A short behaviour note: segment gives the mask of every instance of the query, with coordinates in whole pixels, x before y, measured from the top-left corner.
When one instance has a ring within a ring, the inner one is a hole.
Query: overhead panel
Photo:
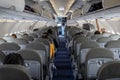
[[[72,5],[75,1],[76,0],[50,0],[50,1],[52,5],[52,6],[56,12],[58,16],[65,16],[66,14],[69,10]]]

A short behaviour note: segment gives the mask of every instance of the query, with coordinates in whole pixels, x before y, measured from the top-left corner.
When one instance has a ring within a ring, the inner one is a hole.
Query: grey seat
[[[105,45],[105,47],[111,50],[114,54],[114,59],[116,60],[120,60],[120,40],[114,40],[107,42]]]
[[[16,33],[17,38],[22,38],[22,34],[17,33],[17,35]]]
[[[110,49],[100,48],[93,48],[95,49],[90,49],[92,50],[88,51],[86,58],[85,65],[85,70],[86,74],[85,72],[85,78],[88,79],[93,79],[97,77],[97,72],[100,67],[105,63],[110,62],[108,61],[113,61],[114,60],[114,56],[112,52],[113,51],[108,50]]]
[[[43,32],[42,33],[42,29],[41,31],[36,31],[35,34],[37,34],[38,37],[41,37]]]
[[[25,35],[22,37],[30,42],[34,40],[34,38],[30,36],[26,35]]]
[[[33,42],[26,45],[27,50],[28,49],[33,49],[37,51],[39,53],[37,54],[41,56],[41,60],[43,64],[44,70],[44,78],[46,76],[48,72],[46,71],[50,71],[48,69],[49,62],[48,61],[47,52],[46,48],[44,44],[39,42]]]
[[[35,78],[39,80],[43,80],[43,67],[41,59],[43,57],[39,55],[37,51],[30,49],[24,49],[19,51],[16,53],[20,54],[23,58],[25,62],[26,69],[28,70],[30,75],[31,75],[32,78]]]
[[[11,36],[5,36],[2,38],[8,42],[13,42],[15,38]]]
[[[98,43],[94,41],[84,41],[86,42],[82,42],[80,48],[80,52],[78,58],[78,62],[77,60],[78,64],[78,70],[79,74],[82,73],[84,74],[84,67],[86,66],[84,66],[87,53],[90,49],[95,48],[99,48],[100,47]]]
[[[5,57],[4,53],[0,50],[0,65],[2,65],[4,61]]]
[[[81,37],[85,37],[82,35],[76,35],[75,37],[74,35],[71,41],[72,42],[71,47],[71,51],[73,54],[75,45],[77,39]],[[70,43],[70,42],[69,41],[69,43]]]
[[[88,51],[93,48],[99,48],[100,47],[98,43],[94,41],[86,41],[82,43],[81,43],[79,56],[79,60],[81,64],[84,64],[85,62],[86,56]]]
[[[41,56],[42,56],[42,62],[45,66],[47,63],[47,58],[48,60],[47,56],[46,49],[45,45],[39,42],[33,42],[26,45],[27,50],[28,49],[33,49],[39,52],[41,51],[43,52],[38,54]]]
[[[51,56],[49,55],[50,53],[50,44],[49,40],[41,38],[37,38],[33,41],[35,42],[39,42],[42,43],[46,45],[47,53],[47,57]]]
[[[43,42],[44,44],[49,46],[50,44],[49,40],[41,38],[37,38],[33,41],[38,42]]]
[[[91,38],[92,35],[93,37],[94,33],[90,32],[88,32],[86,36],[86,37]]]
[[[81,30],[78,30],[78,28],[70,28],[69,30],[68,28],[67,36],[69,41],[72,40],[72,39],[74,35],[75,34]]]
[[[118,40],[120,37],[120,35],[116,34],[112,34],[108,37],[112,38],[112,40]]]
[[[1,38],[0,39],[0,44],[7,42],[7,41]]]
[[[100,47],[104,47],[104,46],[107,42],[113,40],[109,37],[103,37],[99,38],[95,41],[99,43]]]
[[[14,43],[4,43],[0,45],[0,50],[2,50],[5,54],[6,55],[10,53],[16,52],[17,51],[21,48],[20,47],[18,44]]]
[[[27,44],[30,43],[25,39],[21,38],[17,38],[13,41],[16,43],[22,48],[20,49],[24,49]]]
[[[113,62],[109,62],[101,66],[99,70],[98,69],[97,78],[99,80],[120,80],[120,62],[114,61]]]
[[[100,37],[102,38],[98,38],[96,41],[96,42],[103,43],[108,43],[106,42],[113,40],[109,37]]]
[[[24,67],[19,65],[2,65],[4,66],[0,66],[0,80],[31,80],[31,79],[30,75],[29,75]]]
[[[38,35],[34,33],[31,33],[28,35],[34,38],[38,38]]]
[[[82,36],[78,38],[74,41],[74,55],[76,60],[77,58],[77,57],[79,53],[81,43],[86,41],[90,41],[92,40],[86,37]]]
[[[16,38],[14,41],[15,43],[20,44],[28,44],[29,43],[26,39],[20,38]]]
[[[104,32],[106,33],[103,33],[104,38],[105,37],[109,37],[112,33]]]
[[[103,37],[103,35],[99,34],[93,34],[95,35],[91,36],[91,39],[96,41],[97,39]]]

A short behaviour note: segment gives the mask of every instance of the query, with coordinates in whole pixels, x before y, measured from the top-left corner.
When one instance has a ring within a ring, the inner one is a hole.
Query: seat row
[[[31,77],[36,79],[39,80],[44,80],[48,77],[50,77],[51,79],[50,73],[51,75],[51,70],[49,70],[50,65],[52,61],[51,55],[50,50],[51,52],[51,42],[52,40],[52,44],[55,45],[55,43],[53,41],[54,38],[57,43],[58,43],[58,37],[57,39],[58,35],[56,33],[58,32],[56,27],[52,28],[54,27],[47,27],[49,28],[45,28],[41,30],[41,29],[37,31],[33,31],[32,33],[26,34],[28,33],[15,34],[11,36],[6,36],[1,39],[0,40],[0,49],[1,51],[5,56],[12,53],[17,53],[21,55],[24,59],[26,65],[25,67],[28,71]],[[49,29],[53,30],[52,31],[52,34],[48,35],[48,36],[44,36]],[[29,80],[27,79],[23,79],[19,78],[22,80]],[[3,62],[2,58],[1,60],[1,64]],[[4,65],[0,66],[3,67],[4,67]],[[50,39],[49,37],[48,39],[49,35],[50,37]],[[55,36],[53,37],[51,37],[51,36]],[[54,49],[57,50],[57,48]],[[13,80],[12,78],[11,80]],[[5,66],[6,68],[6,65]]]
[[[90,35],[90,32],[82,29],[73,27],[74,28],[68,28],[68,30],[66,30],[66,38],[69,44],[68,47],[70,48],[68,48],[71,52],[72,59],[75,67],[76,68],[78,69],[78,74],[76,75],[82,75],[82,77],[86,80],[92,80],[96,79],[101,80],[105,80],[105,78],[120,78],[119,74],[116,73],[111,71],[112,66],[115,68],[117,67],[116,65],[119,65],[120,67],[120,56],[119,58],[120,52],[119,54],[120,46],[120,41],[119,40],[115,40],[116,37],[120,37],[120,35],[117,35],[117,36],[113,34],[110,36],[108,37],[109,36],[104,37],[103,34],[94,34],[90,37],[87,36]],[[110,69],[112,74],[107,74],[107,72],[103,73],[102,72],[106,71],[111,72],[108,70]],[[111,65],[111,66],[106,68],[108,69],[107,70],[105,69],[107,64]],[[114,36],[113,38],[111,37],[113,35]],[[116,64],[114,65],[111,64]],[[119,69],[118,70],[119,72]],[[102,77],[103,76],[105,77]]]

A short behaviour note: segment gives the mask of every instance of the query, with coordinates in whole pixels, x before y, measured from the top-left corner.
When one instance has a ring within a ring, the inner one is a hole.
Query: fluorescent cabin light
[[[57,26],[61,26],[60,22],[58,25],[57,23]]]
[[[59,9],[60,11],[64,11],[65,10],[64,7],[60,7]]]

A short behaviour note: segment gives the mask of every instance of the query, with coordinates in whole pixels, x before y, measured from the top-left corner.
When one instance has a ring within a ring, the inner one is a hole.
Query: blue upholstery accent
[[[55,72],[53,76],[53,80],[75,80],[73,75],[73,71],[70,58],[69,54],[69,50],[68,52],[66,47],[65,49],[65,42],[64,38],[62,39],[60,39],[60,44],[57,50],[56,55],[54,62],[54,63],[56,67],[56,68]]]

